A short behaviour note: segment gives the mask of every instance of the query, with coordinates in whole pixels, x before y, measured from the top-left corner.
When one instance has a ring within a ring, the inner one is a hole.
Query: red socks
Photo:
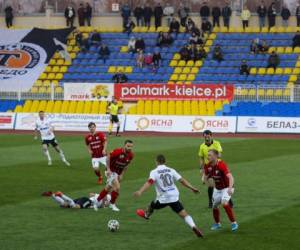
[[[232,209],[229,204],[225,204],[227,205],[223,205],[224,208],[228,217],[231,222],[235,222],[235,217]]]
[[[112,191],[111,196],[111,202],[110,200],[111,204],[115,204],[115,202],[119,194],[118,192],[114,191]]]
[[[97,201],[99,201],[103,199],[108,193],[109,192],[105,189],[103,189],[100,193],[97,199]]]
[[[220,210],[217,208],[213,208],[213,216],[216,223],[220,223]]]
[[[99,177],[101,177],[101,174],[99,170],[94,170],[95,174]]]

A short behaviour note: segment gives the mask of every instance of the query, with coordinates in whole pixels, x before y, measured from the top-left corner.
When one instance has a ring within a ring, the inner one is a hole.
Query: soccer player
[[[238,225],[235,218],[233,210],[229,203],[229,202],[234,191],[234,179],[227,166],[225,162],[219,159],[219,152],[213,148],[208,151],[208,163],[204,167],[204,178],[206,182],[209,178],[213,178],[215,183],[215,187],[213,193],[213,215],[215,222],[211,228],[211,230],[217,230],[221,228],[220,217],[219,205],[222,205],[228,217],[231,222],[231,227],[232,231],[236,231],[238,229]]]
[[[220,142],[214,139],[213,138],[212,132],[209,130],[205,130],[203,133],[204,141],[200,146],[198,156],[199,154],[200,162],[200,172],[202,179],[203,183],[204,181],[204,173],[203,171],[204,165],[208,163],[208,152],[210,149],[214,149],[219,152],[219,157],[221,157],[222,149]],[[212,209],[212,199],[214,187],[214,183],[212,179],[210,178],[209,178],[206,183],[208,186],[208,199],[209,203],[208,207]]]
[[[103,198],[111,191],[111,196],[110,207],[112,210],[117,212],[120,211],[115,204],[116,201],[119,195],[120,189],[120,183],[123,178],[124,174],[127,170],[134,156],[132,152],[133,144],[132,140],[126,140],[124,144],[123,148],[118,148],[112,151],[107,157],[107,173],[106,171],[107,178],[107,182],[106,186],[100,193],[97,199],[97,201],[94,205],[94,208],[97,212],[97,208],[101,206],[103,202]]]
[[[39,116],[36,121],[35,130],[35,137],[33,138],[37,139],[38,137],[38,132],[40,132],[40,134],[42,141],[42,145],[43,151],[48,160],[48,165],[52,165],[52,160],[48,149],[49,145],[49,144],[58,152],[60,156],[62,161],[68,166],[72,165],[66,160],[66,159],[64,154],[62,150],[59,146],[55,137],[54,133],[54,129],[50,122],[45,118],[45,114],[44,111],[39,111]]]
[[[179,200],[179,192],[175,184],[175,181],[179,181],[182,185],[186,187],[196,194],[200,191],[194,187],[186,180],[174,169],[170,168],[165,165],[166,161],[165,157],[162,155],[158,155],[156,158],[156,168],[150,172],[150,176],[147,182],[137,191],[134,194],[135,197],[139,197],[144,192],[148,189],[154,184],[156,190],[157,196],[155,200],[150,203],[149,207],[145,210],[139,209],[136,211],[137,215],[148,220],[152,214],[155,210],[164,208],[168,206],[184,220],[191,228],[198,237],[203,237],[202,233],[195,224],[192,217],[188,214]]]
[[[101,173],[99,168],[100,164],[106,166],[106,158],[107,142],[105,134],[100,132],[96,132],[96,124],[93,122],[89,122],[88,127],[90,132],[85,138],[85,142],[92,159],[92,166],[96,175],[97,177],[98,175],[98,184],[102,184],[103,180]]]
[[[74,208],[79,209],[92,208],[95,201],[97,199],[98,195],[94,193],[90,193],[88,197],[82,197],[75,199],[74,200],[63,193],[59,191],[55,192],[47,191],[49,192],[45,192],[41,195],[46,196],[51,196],[54,200],[57,204],[58,203],[60,207],[65,208]],[[108,206],[110,202],[111,197],[109,194],[102,200],[104,200],[102,204],[101,208],[104,208]]]
[[[120,122],[118,116],[120,107],[119,106],[116,100],[113,98],[111,102],[108,107],[108,111],[110,115],[109,136],[110,135],[112,134],[113,125],[116,124],[117,124],[116,136],[120,136],[119,132],[120,128]]]

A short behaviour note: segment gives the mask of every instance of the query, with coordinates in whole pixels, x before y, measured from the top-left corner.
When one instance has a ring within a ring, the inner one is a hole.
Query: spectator
[[[158,3],[154,9],[155,26],[156,28],[157,30],[157,28],[162,26],[162,24],[163,10],[160,3]]]
[[[155,68],[159,68],[161,64],[161,60],[162,60],[160,52],[157,50],[155,50],[152,58],[153,63],[154,67]]]
[[[139,37],[136,41],[135,46],[135,50],[136,52],[140,50],[144,51],[145,49],[145,43],[142,37]]]
[[[163,47],[162,46],[168,47],[171,46],[174,40],[171,35],[170,33],[163,33],[162,36],[162,38],[159,45],[158,43],[158,47],[159,46]]]
[[[88,26],[91,26],[92,10],[92,7],[91,6],[87,1],[86,6],[84,12],[85,10],[85,19],[87,23]]]
[[[126,83],[128,81],[128,77],[121,71],[123,70],[119,70],[112,78],[113,82],[116,83]]]
[[[65,15],[66,21],[66,26],[68,27],[72,27],[74,26],[75,10],[72,6],[69,5],[65,10],[64,17]]]
[[[135,45],[136,41],[135,37],[132,36],[129,40],[128,43],[128,52],[133,53],[137,52],[135,50]]]
[[[257,8],[257,12],[259,20],[259,25],[262,30],[262,27],[265,27],[265,21],[267,14],[267,9],[264,1],[261,1],[261,3]]]
[[[131,10],[128,4],[126,3],[122,6],[121,10],[121,14],[123,21],[123,28],[125,28],[125,27],[128,23],[128,19],[130,18],[131,14]]]
[[[186,32],[192,34],[193,31],[195,27],[195,22],[190,18],[188,18],[185,25]]]
[[[273,27],[274,25],[275,27],[276,21],[276,17],[277,13],[276,12],[275,4],[276,3],[272,2],[268,9],[268,18],[269,28]]]
[[[179,52],[181,59],[181,60],[185,60],[186,61],[191,60],[192,56],[192,52],[190,47],[188,46],[190,45],[185,45]]]
[[[241,18],[244,31],[245,29],[245,28],[249,26],[249,20],[251,16],[251,14],[247,7],[248,6],[244,6],[244,8],[241,13]]]
[[[190,45],[195,44],[203,44],[203,40],[194,32],[195,33],[192,33],[191,37],[189,39],[189,44],[192,44]]]
[[[266,41],[267,40],[262,40],[262,42],[263,43],[259,44],[259,52],[263,54],[267,53],[269,49],[269,47]]]
[[[216,45],[213,51],[213,60],[215,60],[219,62],[223,61],[224,60],[223,55],[222,49],[221,49],[220,45]]]
[[[86,37],[87,38],[83,38],[82,42],[81,51],[83,52],[87,52],[90,48],[90,44],[88,38]]]
[[[211,22],[207,19],[208,20],[203,21],[201,27],[203,33],[210,34],[212,30],[212,26]]]
[[[181,3],[180,4],[178,12],[178,15],[180,19],[180,25],[184,27],[185,27],[186,22],[189,15],[189,8],[183,5],[185,4]]]
[[[222,10],[222,14],[224,25],[225,27],[229,28],[230,24],[230,18],[232,14],[232,11],[230,7],[228,2],[227,1],[225,6]]]
[[[151,53],[147,53],[144,58],[144,64],[147,66],[149,66],[153,64],[153,57]]]
[[[150,8],[148,4],[147,3],[144,9],[144,17],[145,27],[146,25],[149,29],[151,25],[151,19],[153,12],[151,6]]]
[[[217,26],[220,27],[220,21],[221,11],[220,7],[216,6],[214,7],[213,7],[212,11],[213,23],[213,27]]]
[[[144,54],[143,50],[137,50],[136,62],[137,66],[137,67],[142,68],[143,68],[144,64],[145,57]]]
[[[144,11],[143,7],[139,6],[136,6],[135,10],[134,8],[134,15],[136,19],[136,22],[137,26],[144,26]]]
[[[246,60],[243,60],[240,67],[240,75],[247,75],[247,77],[250,73],[250,68],[247,64]]]
[[[298,2],[297,6],[295,16],[296,14],[297,24],[298,28],[300,25],[300,5]]]
[[[76,46],[80,47],[84,44],[82,43],[83,41],[83,36],[81,32],[79,31],[75,31],[74,34],[76,45]]]
[[[164,7],[163,13],[166,17],[167,22],[167,26],[169,27],[173,16],[175,11],[174,12],[174,7],[172,6],[168,3],[167,2],[165,9]]]
[[[11,6],[9,5],[4,9],[5,15],[5,20],[7,28],[10,28],[13,24],[13,10]]]
[[[259,40],[257,39],[253,39],[250,45],[250,52],[253,54],[257,54],[259,51]]]
[[[80,3],[79,7],[77,11],[78,19],[79,26],[84,26],[85,16],[85,12],[84,8],[83,3]]]
[[[91,34],[90,39],[90,41],[92,45],[100,45],[101,41],[101,37],[100,33],[97,32],[97,30],[93,30],[95,31]]]
[[[180,25],[178,21],[177,21],[175,17],[173,17],[169,27],[169,32],[171,33],[175,33],[177,35],[179,33]]]
[[[210,9],[207,4],[207,1],[204,1],[200,9],[200,15],[202,22],[203,22],[209,18],[210,14]]]
[[[299,31],[298,31],[293,38],[293,49],[296,47],[300,47],[300,35]]]
[[[108,59],[110,54],[110,50],[109,50],[108,46],[103,43],[102,43],[100,48],[99,51],[99,57],[101,60],[102,58],[104,65],[107,59]]]
[[[278,66],[280,62],[280,59],[278,55],[275,51],[272,51],[272,52],[268,59],[268,66],[266,67],[270,68],[274,68],[275,71]]]
[[[128,17],[127,23],[124,28],[124,32],[128,34],[128,36],[131,34],[136,25],[135,24],[130,17],[129,19]]]
[[[287,27],[288,25],[288,21],[291,15],[291,13],[289,9],[288,9],[286,5],[283,5],[283,7],[281,13],[282,21],[282,25],[283,27]]]
[[[203,45],[198,46],[200,45],[196,46],[193,55],[194,53],[194,61],[196,61],[204,59],[207,57],[207,53],[204,48]]]

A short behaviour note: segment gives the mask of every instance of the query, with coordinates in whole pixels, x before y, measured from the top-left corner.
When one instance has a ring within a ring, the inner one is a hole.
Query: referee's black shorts
[[[111,123],[118,123],[119,121],[118,115],[111,115],[110,119]]]
[[[160,209],[164,208],[168,206],[176,213],[180,213],[180,212],[185,209],[184,208],[180,201],[179,200],[175,202],[169,203],[161,203],[157,200],[158,201],[152,201],[151,206],[152,209]]]

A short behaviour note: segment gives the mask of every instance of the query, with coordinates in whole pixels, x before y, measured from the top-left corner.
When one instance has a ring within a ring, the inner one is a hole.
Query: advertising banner
[[[225,85],[219,84],[195,84],[191,85],[165,84],[114,84],[114,94],[117,99],[124,101],[149,100],[214,100],[232,100],[234,93],[234,86],[229,84]]]
[[[15,115],[16,117],[15,113],[1,113],[0,111],[0,129],[13,129],[15,120]]]
[[[168,132],[202,132],[207,129],[217,133],[234,133],[236,130],[236,117],[226,117],[190,116],[173,116],[141,115],[127,115],[126,118],[125,131],[145,131]]]

